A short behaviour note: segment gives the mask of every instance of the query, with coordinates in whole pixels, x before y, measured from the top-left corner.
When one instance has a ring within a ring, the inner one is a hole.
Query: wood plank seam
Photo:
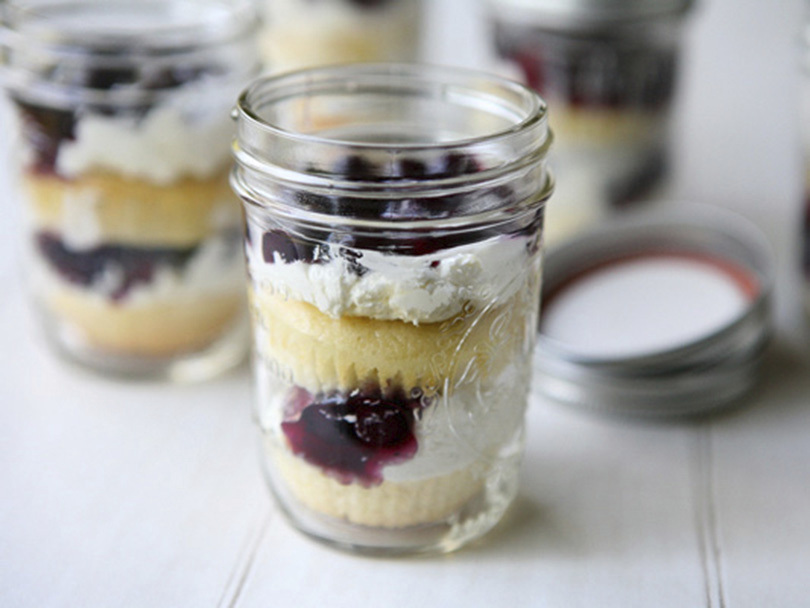
[[[240,551],[225,588],[221,597],[217,604],[218,608],[236,608],[250,573],[253,568],[258,552],[263,540],[267,533],[272,517],[272,512],[268,511],[261,519],[254,532],[249,534],[245,543]]]
[[[729,608],[725,595],[723,583],[722,553],[715,496],[714,461],[712,439],[713,435],[711,423],[697,427],[694,437],[692,465],[693,498],[694,502],[696,530],[702,570],[704,578],[706,604],[707,608]]]

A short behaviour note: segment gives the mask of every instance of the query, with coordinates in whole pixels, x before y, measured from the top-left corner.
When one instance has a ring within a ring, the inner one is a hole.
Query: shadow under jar
[[[540,93],[549,104],[551,126],[556,136],[552,161],[559,185],[547,218],[547,239],[551,245],[655,194],[667,174],[670,117],[676,89],[684,17],[693,2],[689,0],[488,0],[494,48],[502,68]]]
[[[539,303],[543,211],[552,187],[545,160],[550,139],[543,100],[522,85],[475,72],[419,66],[358,65],[317,69],[257,81],[242,94],[237,108],[238,136],[232,185],[245,202],[248,230],[246,243],[255,344],[256,409],[263,436],[265,472],[278,502],[295,527],[324,542],[355,551],[390,553],[452,550],[481,535],[497,523],[515,495]]]
[[[96,369],[129,376],[167,377],[182,380],[208,377],[243,360],[248,342],[240,204],[228,186],[233,126],[228,116],[235,96],[258,71],[258,53],[254,36],[255,14],[247,3],[222,0],[95,0],[73,1],[15,0],[2,6],[3,81],[16,134],[12,172],[27,221],[26,276],[49,338],[70,358]]]

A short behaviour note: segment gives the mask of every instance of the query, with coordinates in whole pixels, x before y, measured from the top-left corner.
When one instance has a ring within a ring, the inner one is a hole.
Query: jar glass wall
[[[182,379],[208,376],[234,364],[244,357],[247,341],[240,206],[227,185],[233,128],[228,113],[239,90],[258,70],[258,54],[254,37],[255,13],[247,4],[222,0],[93,0],[73,1],[15,0],[2,6],[3,82],[16,135],[12,172],[27,221],[25,274],[47,334],[63,353],[94,368],[127,375],[167,376]]]
[[[684,15],[691,0],[620,1],[592,0],[490,0],[493,43],[502,68],[539,92],[550,105],[550,119],[556,142],[552,160],[559,185],[547,218],[547,235],[550,242],[558,241],[609,216],[655,196],[667,173],[671,109],[675,96]]]
[[[420,67],[356,65],[305,71],[255,82],[240,98],[234,186],[245,202],[248,228],[247,250],[255,344],[256,409],[263,436],[268,481],[281,506],[296,527],[324,542],[363,551],[380,552],[449,551],[484,533],[498,521],[515,494],[539,302],[543,210],[552,185],[544,163],[549,142],[544,103],[531,91],[515,83],[463,70]]]
[[[263,10],[265,24],[261,34],[261,49],[267,67],[272,73],[329,64],[363,62],[412,62],[419,58],[422,30],[423,0],[259,0]]]

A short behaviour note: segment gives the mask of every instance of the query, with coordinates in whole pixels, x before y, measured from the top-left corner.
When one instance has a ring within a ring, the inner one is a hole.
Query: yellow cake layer
[[[653,139],[660,134],[662,118],[660,113],[651,111],[622,110],[607,108],[573,108],[560,104],[553,107],[549,114],[550,125],[558,142],[575,144],[588,143],[595,144],[615,142],[623,142]]]
[[[326,315],[310,304],[264,292],[252,295],[254,322],[259,328],[259,352],[272,358],[292,383],[313,392],[336,389],[348,390],[369,382],[382,386],[420,387],[426,391],[441,390],[446,381],[469,383],[496,373],[509,363],[522,343],[531,311],[518,302],[518,295],[505,304],[482,312],[473,310],[445,322],[419,325],[404,322],[345,316],[337,319]]]
[[[98,232],[97,241],[127,245],[174,247],[193,246],[217,229],[227,225],[239,226],[241,207],[229,187],[227,170],[207,179],[183,178],[169,185],[159,185],[143,180],[133,179],[107,172],[91,172],[77,178],[68,180],[53,176],[28,173],[23,176],[21,186],[36,227],[62,234],[70,230],[72,226],[88,220]]]
[[[474,473],[473,466],[445,475],[418,481],[396,482],[383,481],[380,485],[367,488],[357,483],[343,484],[286,450],[272,447],[268,442],[268,456],[273,459],[274,467],[291,495],[312,511],[360,525],[390,528],[397,528],[442,522],[461,508],[484,487],[484,478]]]
[[[45,302],[46,307],[60,322],[65,324],[91,346],[101,350],[121,355],[146,356],[169,356],[192,352],[206,348],[227,332],[244,312],[244,299],[238,294],[207,296],[203,298],[186,297],[152,303],[129,306],[108,302],[94,295],[87,295],[71,290],[61,290],[48,296]]]

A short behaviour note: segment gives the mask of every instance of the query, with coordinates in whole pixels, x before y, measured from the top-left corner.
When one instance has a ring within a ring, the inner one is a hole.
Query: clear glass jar
[[[2,6],[2,76],[16,137],[12,152],[14,182],[27,219],[26,277],[48,336],[69,357],[96,369],[126,375],[195,379],[210,376],[243,360],[249,342],[244,286],[241,209],[228,184],[233,126],[228,114],[239,91],[258,71],[258,52],[255,37],[255,11],[246,3],[229,0],[102,0],[60,1],[15,0]]]
[[[277,72],[329,64],[361,62],[407,62],[417,60],[420,52],[423,0],[258,0],[262,5],[265,25],[261,35],[262,54],[269,70]]]
[[[554,204],[549,209],[546,225],[548,243],[553,243],[656,194],[667,172],[669,125],[676,84],[684,15],[693,1],[689,0],[489,0],[492,37],[501,68],[537,90],[549,103],[551,126],[556,137],[552,161],[558,181]]]
[[[272,490],[294,526],[315,538],[344,548],[383,553],[452,550],[489,530],[500,518],[515,494],[539,303],[543,211],[552,187],[545,160],[550,139],[542,100],[524,86],[492,76],[450,68],[358,65],[304,71],[257,81],[239,98],[234,188],[244,201],[248,226],[247,251],[254,336],[257,415],[264,439],[266,473]]]

